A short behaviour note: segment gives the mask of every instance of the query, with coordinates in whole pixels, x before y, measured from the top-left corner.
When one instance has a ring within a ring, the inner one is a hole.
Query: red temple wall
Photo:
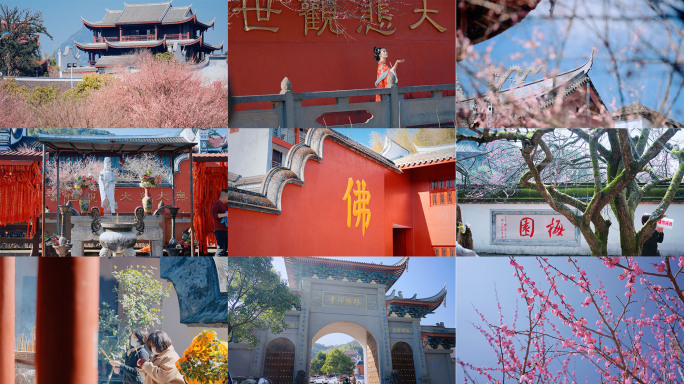
[[[280,14],[271,13],[269,21],[257,21],[255,11],[248,11],[247,23],[251,27],[278,27],[278,32],[259,30],[244,31],[243,11],[233,12],[233,8],[242,8],[242,0],[229,0],[229,74],[232,92],[237,95],[276,94],[280,92],[280,82],[287,76],[292,82],[294,92],[305,92],[373,88],[376,77],[377,63],[373,57],[373,46],[381,46],[387,48],[391,64],[398,59],[406,59],[405,63],[399,64],[397,72],[400,86],[406,86],[455,83],[455,0],[427,0],[427,8],[440,12],[426,14],[447,30],[440,32],[427,19],[414,29],[409,26],[420,20],[422,12],[414,13],[414,9],[423,9],[423,0],[389,1],[397,7],[393,12],[390,30],[396,28],[392,34],[386,36],[370,29],[366,34],[365,25],[358,34],[359,19],[345,19],[340,22],[347,34],[336,35],[327,28],[318,36],[316,30],[309,30],[306,36],[304,32],[304,17],[286,7],[278,1],[273,1],[272,8],[282,10]],[[247,0],[248,7],[254,7],[256,0]],[[292,2],[291,7],[299,8],[299,2]],[[266,0],[259,0],[262,7],[266,7]],[[358,8],[355,14],[361,14]]]
[[[183,230],[187,229],[190,225],[189,219],[190,215],[190,185],[189,162],[187,159],[180,162],[180,171],[175,174],[176,192],[176,204],[180,209],[177,217],[181,219],[177,222],[175,237],[179,240]],[[117,212],[121,215],[132,215],[136,207],[142,206],[142,199],[145,190],[141,187],[117,187],[115,191],[115,195],[118,205]],[[165,205],[172,203],[172,188],[151,188],[150,193],[153,199],[153,211],[156,210],[160,200],[163,200]],[[90,204],[90,208],[97,206],[101,208],[100,194],[98,189],[88,192],[91,199]],[[79,197],[73,198],[66,194],[60,193],[62,196],[60,202],[65,205],[70,200],[75,210],[79,209],[78,201]],[[46,202],[49,212],[57,212],[57,206],[56,201],[47,197]],[[196,215],[209,215],[211,207],[207,206],[202,209],[202,212],[195,212]],[[163,234],[166,242],[170,237],[170,223],[168,226],[168,233]],[[219,163],[209,162],[207,166],[218,166]],[[218,199],[219,192],[217,192],[215,201]],[[188,222],[179,222],[181,220],[188,220]],[[166,210],[164,214],[170,216]]]
[[[433,247],[440,246],[455,246],[456,228],[456,210],[455,205],[430,206],[430,180],[448,178],[453,179],[455,174],[455,162],[403,170],[411,176],[411,189],[413,221],[413,233],[414,251],[416,255],[434,255]]]
[[[324,142],[322,162],[308,161],[305,167],[303,185],[286,184],[282,193],[282,211],[280,215],[230,207],[229,254],[235,256],[274,256],[393,255],[394,247],[405,241],[405,255],[434,255],[433,246],[455,246],[455,206],[429,207],[429,181],[436,177],[453,177],[456,171],[453,163],[412,169],[397,173],[329,139]],[[351,228],[346,227],[347,203],[343,198],[350,177],[354,180],[364,180],[371,195],[370,203],[371,221],[363,236],[361,223],[356,227],[356,217],[351,216]],[[406,238],[395,239],[393,225],[408,228],[400,231]]]
[[[229,254],[237,256],[270,255],[298,256],[305,255],[391,255],[392,249],[391,225],[387,226],[388,216],[406,220],[410,217],[409,205],[393,205],[406,197],[396,196],[385,197],[386,185],[404,183],[405,176],[397,173],[330,140],[325,140],[322,162],[308,161],[305,168],[305,182],[303,186],[288,184],[283,189],[281,214],[277,215],[241,209],[230,208]],[[347,228],[347,201],[343,200],[349,178],[353,178],[355,190],[357,180],[366,181],[366,189],[371,195],[370,201],[371,221],[363,236],[361,223],[356,227],[356,218],[351,214],[351,227]]]

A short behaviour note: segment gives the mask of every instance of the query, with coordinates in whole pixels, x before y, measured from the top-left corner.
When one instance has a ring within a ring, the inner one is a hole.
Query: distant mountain
[[[76,49],[74,45],[74,40],[82,43],[91,42],[93,41],[93,32],[84,27],[81,28],[81,29],[74,33],[70,36],[61,44],[60,43],[59,49],[63,52],[68,45],[71,51],[72,50]],[[80,54],[79,64],[82,66],[88,66],[88,56],[84,51],[77,50],[76,54]]]
[[[362,357],[363,355],[363,350],[361,345],[355,340],[344,344],[338,345],[327,346],[319,343],[314,343],[312,350],[312,359],[320,351],[326,354],[330,352],[336,347],[344,352],[353,350],[357,350]]]

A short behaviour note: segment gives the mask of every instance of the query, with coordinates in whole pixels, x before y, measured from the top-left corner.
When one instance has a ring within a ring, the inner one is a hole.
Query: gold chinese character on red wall
[[[357,218],[355,227],[358,227],[360,222],[362,225],[362,236],[365,236],[365,230],[369,227],[371,216],[370,208],[366,208],[370,203],[371,195],[369,191],[366,191],[366,182],[363,180],[356,180],[356,189],[352,190],[354,183],[353,179],[349,177],[347,188],[343,198],[343,200],[347,200],[347,227],[351,228],[351,218],[352,214]],[[352,203],[351,193],[357,198]]]
[[[233,8],[231,12],[242,12],[244,24],[244,31],[261,30],[275,32],[279,31],[279,27],[257,26],[248,25],[248,11],[255,11],[257,22],[270,21],[271,13],[280,14],[282,10],[272,8],[272,0],[254,0],[255,7],[248,7],[249,0],[242,0],[242,6]],[[262,1],[266,3],[262,8]]]
[[[336,0],[300,0],[300,10],[299,15],[304,17],[304,25],[305,35],[308,35],[308,30],[313,30],[317,31],[317,35],[321,35],[326,28],[327,27],[332,33],[340,35],[343,31],[337,27],[336,18],[337,20],[337,5]]]
[[[410,26],[411,29],[414,29],[421,25],[426,19],[440,32],[446,31],[446,28],[436,23],[432,18],[427,15],[429,13],[434,13],[436,14],[440,12],[435,9],[427,9],[427,0],[422,0],[423,4],[423,8],[418,8],[414,9],[413,13],[422,13],[421,18],[415,23]]]
[[[361,19],[366,22],[365,35],[370,30],[377,32],[384,35],[392,35],[396,30],[396,28],[390,29],[392,25],[392,17],[389,10],[389,0],[365,0],[361,5],[361,12],[362,14]],[[357,28],[357,33],[361,32],[363,25],[362,25]]]

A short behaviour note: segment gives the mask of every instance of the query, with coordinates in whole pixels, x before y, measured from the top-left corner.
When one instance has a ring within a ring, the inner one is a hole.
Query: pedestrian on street
[[[145,335],[143,331],[139,329],[135,329],[130,333],[129,338],[130,347],[126,353],[126,357],[123,363],[120,361],[114,361],[110,360],[109,362],[114,368],[114,373],[122,373],[122,384],[140,384],[144,383],[144,380],[140,373],[136,370],[137,360],[142,359],[149,360],[149,353],[145,347]]]
[[[149,361],[142,359],[138,360],[137,365],[139,371],[145,379],[144,384],[185,384],[184,378],[177,368],[175,363],[179,360],[179,356],[172,345],[171,340],[167,334],[161,329],[150,334],[147,338],[146,345],[152,353],[152,355]]]
[[[214,231],[217,243],[217,247],[216,256],[227,256],[228,232],[227,224],[228,218],[228,190],[222,190],[218,200],[214,202],[211,208],[211,216],[213,221]]]
[[[642,256],[660,256],[657,243],[662,243],[664,239],[663,227],[657,225],[656,229],[649,238],[644,244],[642,248]],[[646,223],[650,218],[650,214],[644,213],[642,216],[642,225]]]

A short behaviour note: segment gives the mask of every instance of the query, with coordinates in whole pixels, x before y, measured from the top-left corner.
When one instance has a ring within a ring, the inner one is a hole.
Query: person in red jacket
[[[227,226],[228,208],[228,190],[222,190],[218,200],[214,202],[211,208],[211,216],[213,220],[214,232],[217,242],[217,247],[216,256],[227,256],[228,230]]]

